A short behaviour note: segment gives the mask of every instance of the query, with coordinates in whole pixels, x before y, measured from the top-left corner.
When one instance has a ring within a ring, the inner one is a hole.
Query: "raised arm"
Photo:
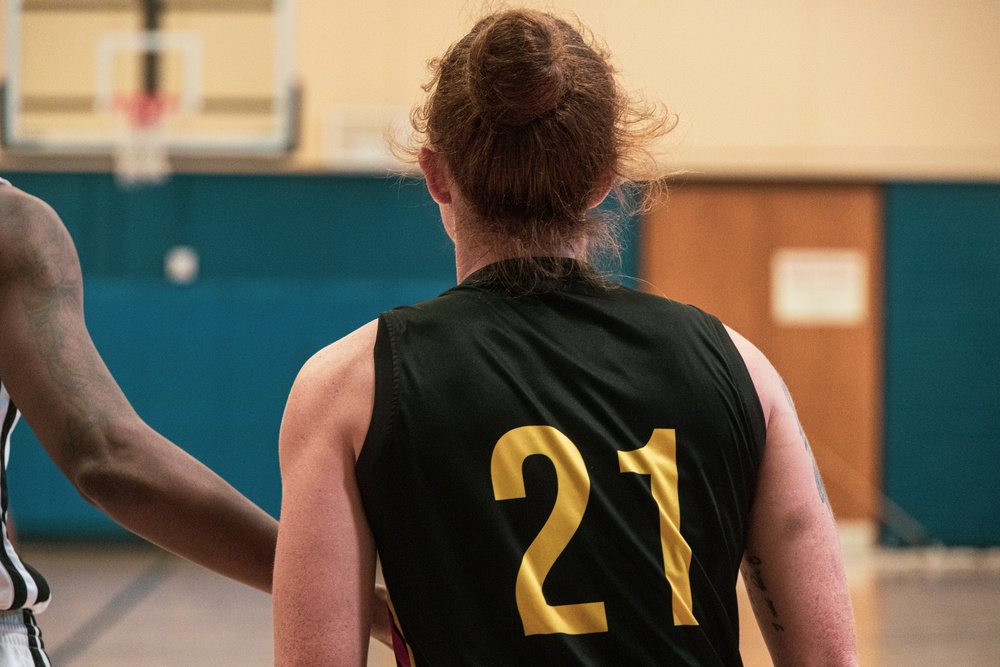
[[[50,457],[83,497],[127,529],[168,550],[229,577],[270,592],[277,522],[195,459],[148,427],[136,414],[107,369],[94,346],[84,323],[81,271],[75,248],[61,220],[47,204],[10,186],[0,186],[0,379]]]
[[[369,425],[374,396],[374,346],[377,324],[373,322],[319,352],[303,367],[290,393],[281,429],[279,447],[283,493],[274,585],[275,664],[280,666],[301,665],[365,665],[367,656],[369,629],[372,621],[375,560],[374,542],[365,517],[355,476],[355,463]],[[385,606],[379,605],[375,622],[389,623]]]
[[[761,401],[767,424],[767,436],[746,550],[741,570],[757,621],[776,667],[799,665],[846,666],[858,664],[854,622],[835,521],[811,449],[798,420],[790,394],[775,369],[759,350],[735,332],[729,332],[746,362]]]

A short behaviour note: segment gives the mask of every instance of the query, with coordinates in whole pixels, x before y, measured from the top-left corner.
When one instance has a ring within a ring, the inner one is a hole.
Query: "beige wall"
[[[569,8],[607,40],[631,84],[666,102],[680,117],[671,166],[715,176],[752,175],[862,177],[1000,177],[1000,38],[1000,3],[996,0],[679,0],[577,0],[573,2],[527,2],[531,6]],[[317,158],[319,121],[324,105],[336,102],[372,102],[410,106],[425,74],[423,63],[468,29],[481,4],[462,0],[369,0],[360,3],[298,0],[298,66],[308,87],[305,160]]]
[[[587,0],[544,2],[528,0],[527,5],[573,11],[609,43],[630,86],[661,100],[680,116],[680,126],[671,138],[671,168],[691,170],[712,177],[751,176],[875,178],[1000,178],[1000,77],[999,0]],[[304,86],[303,144],[294,159],[298,168],[322,168],[325,162],[324,123],[335,104],[377,104],[404,111],[412,105],[426,76],[425,62],[462,34],[480,13],[483,3],[469,0],[296,0],[296,66]]]

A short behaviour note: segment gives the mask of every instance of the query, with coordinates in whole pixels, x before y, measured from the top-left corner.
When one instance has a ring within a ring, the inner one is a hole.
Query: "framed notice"
[[[787,326],[854,326],[862,324],[868,313],[868,289],[869,271],[867,256],[859,249],[803,248],[780,248],[773,254],[771,262],[771,313],[777,324]]]

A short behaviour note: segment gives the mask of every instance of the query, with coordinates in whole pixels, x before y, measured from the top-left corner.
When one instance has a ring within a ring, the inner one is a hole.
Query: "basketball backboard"
[[[6,33],[7,74],[3,90],[3,142],[5,150],[30,155],[109,155],[121,144],[123,133],[140,120],[144,111],[135,107],[145,99],[154,99],[163,145],[170,154],[217,157],[284,154],[294,146],[298,112],[294,80],[292,0],[7,0]]]

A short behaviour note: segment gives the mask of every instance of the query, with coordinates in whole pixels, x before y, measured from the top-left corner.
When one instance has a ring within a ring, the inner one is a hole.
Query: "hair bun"
[[[522,126],[555,109],[564,98],[569,88],[568,72],[560,57],[564,49],[562,37],[552,24],[552,18],[536,12],[508,12],[483,26],[470,45],[467,73],[471,99],[475,108],[486,121],[505,126]]]

